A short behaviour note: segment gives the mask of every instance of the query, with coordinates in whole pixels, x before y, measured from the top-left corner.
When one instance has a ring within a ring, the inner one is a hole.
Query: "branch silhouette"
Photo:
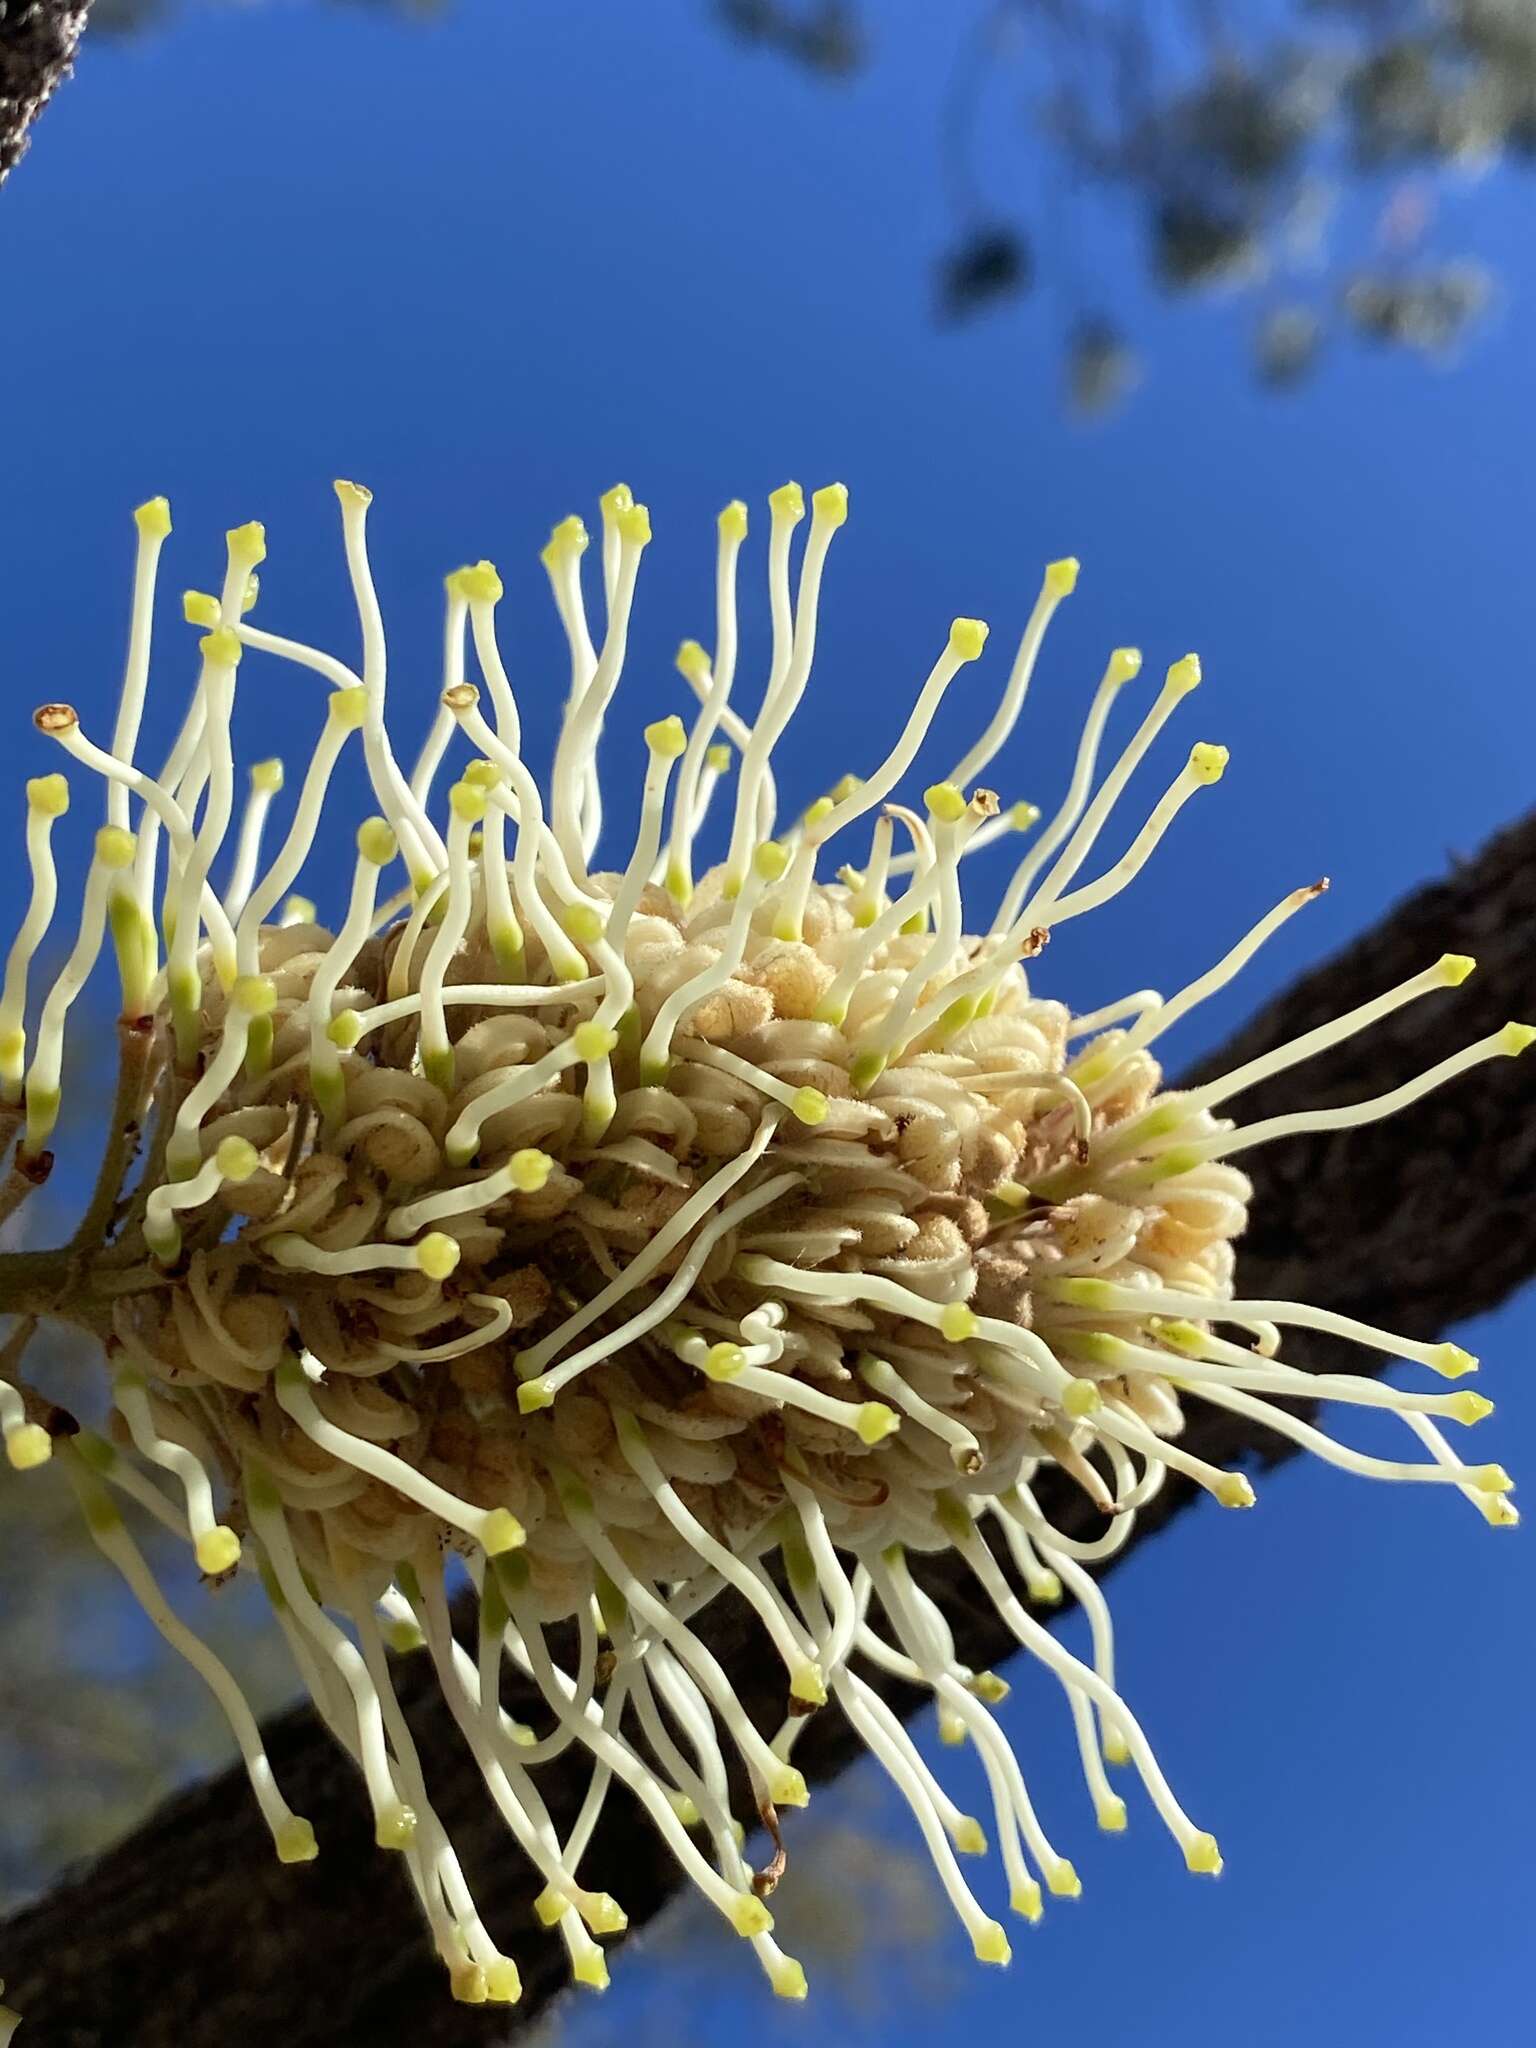
[[[28,147],[28,129],[50,96],[69,74],[79,39],[85,28],[91,0],[0,0],[0,185]]]
[[[276,2038],[286,2047],[479,2048],[516,2038],[567,1980],[562,1948],[536,1925],[531,1907],[542,1880],[512,1851],[453,1726],[425,1656],[402,1664],[396,1688],[433,1774],[432,1799],[455,1840],[486,1917],[523,1972],[524,2000],[514,2012],[452,2003],[399,1869],[373,1847],[367,1804],[310,1710],[290,1710],[267,1727],[275,1773],[316,1824],[324,1852],[304,1870],[279,1867],[239,1769],[176,1796],[112,1851],[0,1927],[0,1967],[32,2048],[210,2048]],[[1253,1155],[1254,1220],[1239,1254],[1245,1293],[1308,1298],[1424,1339],[1493,1307],[1536,1270],[1536,1139],[1528,1069],[1499,1060],[1383,1124],[1277,1143]],[[1254,1117],[1359,1099],[1536,1006],[1536,813],[1418,893],[1271,1004],[1190,1079],[1216,1074],[1329,1019],[1451,949],[1475,952],[1480,969],[1456,1000],[1413,1006],[1308,1066],[1303,1081],[1282,1073],[1250,1092]],[[681,1879],[638,1809],[611,1800],[592,1850],[593,1882],[612,1885],[638,1928],[663,1909]],[[761,1654],[756,1631],[721,1598],[701,1627],[750,1713],[771,1727],[782,1706],[782,1671]],[[954,1622],[959,1654],[977,1668],[1003,1664],[1014,1647],[988,1602],[972,1597],[953,1556],[932,1562],[927,1578]],[[1215,1463],[1274,1463],[1290,1446],[1220,1410],[1193,1410],[1184,1441]],[[830,1706],[816,1715],[796,1756],[812,1783],[831,1780],[861,1752]],[[558,1828],[573,1820],[587,1776],[575,1748],[539,1782]],[[1079,1493],[1045,1489],[1042,1504],[1070,1534],[1097,1534],[1096,1514]],[[1140,1518],[1132,1548],[1190,1502],[1193,1489],[1175,1478]],[[1297,1334],[1286,1353],[1318,1370],[1336,1366],[1328,1340]],[[888,1688],[893,1703],[910,1713],[919,1697]]]

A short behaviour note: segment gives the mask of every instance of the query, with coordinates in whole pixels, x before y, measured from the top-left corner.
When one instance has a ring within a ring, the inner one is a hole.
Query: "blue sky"
[[[1137,641],[1152,670],[1195,647],[1208,677],[1159,763],[1170,776],[1192,738],[1231,745],[1227,781],[1191,810],[1135,890],[1052,945],[1050,983],[1085,1008],[1142,983],[1178,986],[1290,886],[1328,871],[1335,886],[1182,1041],[1186,1056],[1531,800],[1536,241],[1531,182],[1497,174],[1445,200],[1455,232],[1503,278],[1498,306],[1458,371],[1346,349],[1292,402],[1253,389],[1236,310],[1164,301],[1138,274],[1112,221],[1088,252],[1149,361],[1147,382],[1121,417],[1086,429],[1059,407],[1060,308],[1047,294],[959,330],[932,323],[930,267],[952,233],[938,172],[938,95],[971,8],[892,0],[864,75],[833,85],[731,44],[700,0],[462,1],[435,23],[304,5],[189,13],[168,30],[88,51],[0,205],[8,395],[0,534],[0,689],[25,773],[44,764],[25,712],[64,695],[101,731],[125,632],[133,503],[163,489],[176,509],[166,590],[215,578],[225,526],[259,516],[270,533],[261,612],[271,626],[348,651],[355,644],[329,479],[369,482],[402,731],[430,718],[442,571],[483,553],[499,561],[531,749],[551,736],[564,676],[536,551],[551,521],[624,476],[654,514],[614,751],[674,696],[671,653],[685,632],[708,638],[713,512],[791,476],[847,481],[854,509],[829,574],[818,682],[788,750],[787,800],[797,804],[881,752],[957,612],[1018,632],[1046,558],[1075,552],[1084,574],[1054,629],[1002,792],[1052,802],[1106,649]],[[1464,2037],[1472,2012],[1516,2038],[1529,2011],[1532,1593],[1529,1537],[1497,1538],[1459,1502],[1295,1466],[1270,1482],[1255,1516],[1190,1515],[1114,1576],[1126,1686],[1170,1770],[1229,1855],[1220,1885],[1193,1885],[1144,1810],[1124,1841],[1093,1841],[1063,1715],[1026,1684],[1011,1725],[1085,1876],[1086,1897],[1020,1940],[1008,1975],[977,1974],[939,2015],[881,2019],[869,2040],[958,2039],[981,2026],[1087,2025],[1102,2048],[1170,2041],[1204,2025],[1246,2043],[1420,2044]],[[1530,1294],[1463,1337],[1485,1355],[1486,1453],[1525,1466],[1536,1443]],[[242,695],[242,744],[298,762],[319,709],[304,681],[273,670]],[[710,2022],[766,2044],[785,2027],[747,1970]],[[185,664],[168,661],[149,733],[169,733]],[[622,2018],[622,1970],[592,2039]],[[945,729],[974,729],[974,696]]]

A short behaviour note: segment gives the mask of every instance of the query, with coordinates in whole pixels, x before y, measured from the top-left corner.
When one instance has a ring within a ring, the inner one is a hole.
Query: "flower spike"
[[[806,1973],[776,1942],[767,1893],[793,1882],[798,1733],[831,1702],[898,1787],[974,1956],[1006,1965],[1011,1942],[967,1874],[995,1843],[1011,1911],[1030,1922],[1083,1885],[1047,1829],[998,1708],[1007,1680],[961,1663],[950,1619],[907,1559],[949,1548],[1011,1638],[1057,1682],[1092,1814],[1112,1834],[1151,1809],[1189,1872],[1220,1873],[1217,1840],[1184,1809],[1129,1701],[1095,1570],[1175,1473],[1235,1512],[1256,1504],[1250,1477],[1198,1458],[1182,1439],[1191,1402],[1270,1428],[1347,1473],[1461,1497],[1494,1529],[1518,1523],[1504,1465],[1463,1452],[1492,1403],[1455,1382],[1478,1363],[1455,1342],[1410,1340],[1324,1308],[1237,1291],[1250,1186],[1233,1160],[1251,1145],[1409,1110],[1443,1081],[1536,1044],[1536,1027],[1514,1022],[1365,1101],[1241,1124],[1226,1112],[1242,1093],[1472,973],[1460,952],[1225,1076],[1169,1093],[1153,1048],[1327,884],[1295,889],[1192,979],[1072,1018],[1037,965],[1051,932],[1136,882],[1186,804],[1224,779],[1226,748],[1200,741],[1108,865],[1088,866],[1144,756],[1201,676],[1194,656],[1176,662],[1107,773],[1099,750],[1141,655],[1118,647],[1102,669],[1062,803],[1021,854],[988,929],[968,913],[969,855],[1041,817],[992,791],[1076,559],[1049,563],[1002,686],[949,775],[927,746],[945,695],[983,688],[987,626],[955,618],[885,756],[822,770],[780,821],[780,744],[811,686],[823,581],[848,492],[785,484],[768,499],[769,671],[749,718],[733,700],[748,512],[733,499],[716,525],[713,647],[684,639],[676,659],[693,723],[657,706],[631,759],[599,753],[620,685],[651,520],[624,484],[605,493],[593,562],[583,520],[562,519],[542,553],[571,671],[551,776],[535,775],[497,624],[503,579],[484,559],[445,577],[440,691],[403,773],[392,736],[385,623],[365,544],[370,493],[335,486],[361,636],[361,668],[249,622],[265,530],[235,526],[220,588],[183,599],[199,640],[189,703],[158,774],[139,762],[166,502],[141,506],[127,657],[110,746],[96,745],[69,704],[44,705],[37,724],[106,795],[68,952],[38,1002],[33,967],[58,910],[53,836],[70,805],[63,775],[27,784],[28,903],[0,985],[0,1124],[20,1137],[3,1214],[44,1177],[64,1101],[66,1029],[109,935],[123,988],[121,1113],[83,1235],[111,1252],[69,1263],[107,1338],[116,1442],[61,1433],[6,1349],[0,1403],[6,1472],[66,1472],[97,1545],[224,1708],[281,1861],[317,1853],[310,1824],[285,1803],[235,1680],[164,1598],[117,1505],[159,1520],[211,1581],[254,1572],[301,1678],[361,1782],[378,1844],[399,1855],[454,1999],[510,2004],[521,1981],[486,1929],[397,1696],[388,1651],[415,1652],[443,1695],[576,1983],[600,1991],[625,1907],[589,1882],[585,1859],[612,1787],[634,1795],[689,1882],[752,1952],[775,1996],[803,1999]],[[327,696],[274,851],[266,840],[284,769],[238,759],[244,655],[315,677]],[[727,1586],[760,1632],[784,1709],[776,1734],[750,1715],[695,1617]],[[974,1746],[991,1815],[964,1812],[870,1675],[931,1694],[943,1745]],[[1439,1375],[1436,1391],[1293,1362],[1297,1328]],[[1398,1418],[1410,1456],[1368,1454],[1296,1409],[1314,1399]],[[591,1773],[576,1815],[545,1804],[540,1768],[569,1750]],[[351,735],[370,793],[344,843],[329,829]],[[1099,1519],[1057,1528],[1036,1484],[1053,1465]],[[1040,1618],[1070,1594],[1087,1616],[1090,1648],[1074,1656]],[[719,864],[699,851],[712,794],[733,796]],[[459,1640],[448,1589],[466,1575],[479,1605],[474,1641]],[[502,1708],[508,1663],[538,1707],[525,1727]],[[754,1873],[743,1843],[761,1819],[774,1855]]]

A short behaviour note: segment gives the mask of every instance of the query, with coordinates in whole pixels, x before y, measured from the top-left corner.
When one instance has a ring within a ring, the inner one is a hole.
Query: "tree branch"
[[[442,1704],[427,1658],[399,1666],[401,1699],[433,1770],[432,1796],[461,1853],[488,1922],[522,1967],[526,1995],[514,2015],[452,2003],[399,1871],[372,1845],[366,1803],[309,1711],[288,1711],[267,1729],[272,1765],[297,1808],[314,1819],[324,1852],[305,1870],[278,1867],[239,1770],[179,1795],[105,1857],[0,1928],[0,1968],[34,2048],[208,2048],[272,2037],[290,2048],[409,2042],[412,2048],[484,2048],[518,2030],[566,1981],[562,1947],[535,1926],[530,1908],[540,1882],[508,1842]],[[1500,1059],[1382,1125],[1276,1144],[1252,1155],[1256,1218],[1240,1252],[1245,1293],[1302,1296],[1424,1338],[1492,1307],[1536,1269],[1536,1148],[1528,1069]],[[1459,994],[1417,1004],[1299,1073],[1277,1076],[1244,1098],[1251,1116],[1361,1098],[1536,1007],[1536,814],[1419,894],[1270,1006],[1200,1072],[1211,1075],[1284,1041],[1418,971],[1444,950],[1474,951],[1480,970]],[[639,1926],[668,1903],[679,1877],[651,1828],[627,1802],[611,1801],[592,1853],[593,1882],[611,1884]],[[723,1599],[705,1631],[750,1712],[771,1727],[782,1705],[782,1672]],[[928,1575],[955,1621],[959,1653],[978,1668],[1003,1662],[1013,1641],[952,1561],[936,1560]],[[1288,1447],[1225,1412],[1194,1409],[1185,1442],[1215,1463],[1276,1458]],[[831,1779],[859,1752],[831,1708],[816,1715],[795,1755],[813,1782]],[[574,1748],[568,1765],[539,1777],[557,1827],[573,1819],[585,1776]],[[1092,1511],[1075,1491],[1043,1492],[1048,1513],[1073,1533],[1094,1534]],[[1139,1519],[1136,1543],[1189,1501],[1191,1489],[1174,1481]],[[1336,1364],[1321,1341],[1286,1346],[1299,1363]],[[917,1697],[892,1695],[906,1712]]]
[[[58,85],[67,77],[88,15],[90,0],[0,0],[0,184],[26,151],[29,126]]]

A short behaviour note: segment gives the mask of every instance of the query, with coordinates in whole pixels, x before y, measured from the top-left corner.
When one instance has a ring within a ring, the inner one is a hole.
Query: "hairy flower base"
[[[699,708],[652,725],[632,849],[616,873],[595,864],[604,798],[593,761],[623,653],[647,517],[621,486],[603,500],[603,637],[588,636],[577,520],[557,526],[543,557],[571,647],[571,689],[548,787],[531,776],[494,628],[500,581],[486,562],[449,576],[441,708],[408,779],[384,725],[385,644],[363,543],[368,494],[337,486],[365,646],[362,671],[250,623],[262,530],[234,530],[223,592],[184,600],[204,636],[190,712],[159,776],[134,767],[165,503],[144,506],[128,673],[110,747],[88,740],[71,706],[44,706],[37,723],[108,788],[76,944],[27,1036],[28,967],[56,909],[50,835],[70,796],[59,775],[28,786],[32,900],[0,993],[0,1077],[20,1143],[0,1207],[13,1207],[46,1170],[68,1012],[109,936],[124,988],[117,1125],[85,1228],[89,1280],[41,1304],[100,1335],[113,1370],[114,1440],[62,1429],[6,1352],[0,1424],[17,1470],[63,1455],[97,1543],[227,1710],[280,1859],[308,1861],[320,1845],[283,1800],[236,1682],[166,1604],[115,1502],[118,1493],[185,1536],[211,1581],[253,1563],[315,1705],[362,1774],[381,1846],[402,1853],[458,1998],[513,2000],[518,1974],[481,1922],[394,1697],[387,1649],[427,1653],[499,1812],[544,1882],[537,1915],[565,1941],[575,1980],[600,1989],[623,1903],[582,1883],[586,1844],[615,1784],[641,1801],[688,1876],[756,1951],[776,1992],[805,1994],[764,1902],[785,1866],[778,1812],[807,1798],[793,1749],[809,1713],[833,1698],[903,1792],[979,1959],[1006,1963],[1010,1947],[955,1860],[986,1847],[865,1674],[886,1671],[933,1692],[946,1741],[974,1741],[984,1766],[1012,1909],[1029,1920],[1079,1882],[1042,1827],[995,1708],[1007,1686],[958,1662],[948,1622],[908,1568],[910,1552],[957,1550],[1018,1640],[1061,1680],[1099,1825],[1127,1824],[1106,1766],[1129,1762],[1193,1872],[1219,1871],[1216,1841],[1186,1817],[1115,1682],[1110,1617],[1087,1567],[1114,1554],[1171,1470],[1244,1508],[1251,1486],[1180,1448],[1185,1398],[1227,1406],[1362,1474],[1454,1484],[1495,1525],[1515,1521],[1502,1468],[1462,1464],[1435,1425],[1488,1412],[1478,1395],[1397,1393],[1363,1377],[1298,1373],[1280,1356],[1287,1326],[1321,1328],[1455,1377],[1474,1361],[1296,1304],[1234,1298],[1233,1253],[1250,1189],[1231,1156],[1274,1135],[1368,1120],[1532,1036],[1516,1025],[1369,1104],[1243,1126],[1221,1112],[1242,1089],[1472,969],[1454,955],[1325,1029],[1197,1091],[1163,1093],[1152,1045],[1323,886],[1294,891],[1196,982],[1075,1019],[1028,979],[1051,930],[1129,883],[1186,800],[1221,777],[1226,750],[1200,744],[1116,863],[1077,882],[1138,761],[1200,672],[1178,661],[1121,756],[1094,790],[1103,726],[1141,657],[1117,649],[1093,700],[1066,800],[1016,869],[988,933],[966,936],[960,881],[966,855],[1039,817],[976,786],[1016,723],[1044,630],[1077,565],[1051,564],[990,723],[918,812],[895,799],[944,691],[987,639],[979,621],[957,620],[891,753],[862,781],[850,776],[777,838],[772,753],[808,684],[823,563],[847,497],[819,491],[794,592],[790,540],[805,506],[792,484],[771,499],[772,671],[751,725],[731,709],[743,506],[720,517],[715,656],[686,641],[677,660]],[[248,649],[318,673],[331,695],[283,843],[262,854],[282,768],[259,762],[237,826],[230,717]],[[381,811],[358,828],[352,888],[330,925],[295,898],[337,759],[356,733]],[[723,1590],[748,1602],[783,1673],[782,1725],[758,1728],[691,1622]],[[1398,1412],[1430,1455],[1410,1464],[1356,1454],[1272,1401],[1315,1393]],[[591,1757],[590,1796],[563,1836],[539,1796],[536,1768],[576,1744]],[[1054,1464],[1105,1517],[1096,1540],[1071,1539],[1041,1514],[1033,1481]],[[741,751],[724,859],[696,874],[695,842],[731,760],[721,733]],[[1071,1657],[1030,1612],[1072,1593],[1091,1618],[1092,1662]],[[446,1564],[456,1553],[479,1594],[478,1654],[453,1639]],[[515,1725],[501,1706],[506,1659],[544,1700],[541,1726]],[[456,734],[475,751],[442,808],[431,793]],[[767,1822],[777,1854],[754,1874],[740,1820]],[[730,1756],[749,1779],[755,1811],[731,1812]],[[817,873],[832,840],[860,861]]]

